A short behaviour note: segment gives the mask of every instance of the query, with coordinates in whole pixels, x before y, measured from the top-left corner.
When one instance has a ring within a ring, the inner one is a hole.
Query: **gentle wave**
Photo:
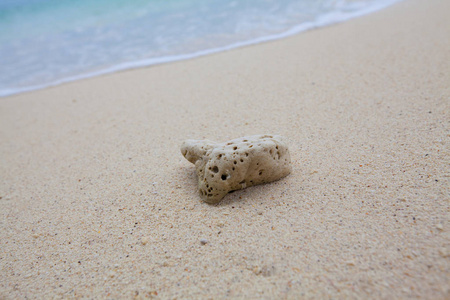
[[[19,69],[14,72],[15,68],[26,67],[27,60],[31,61],[40,59],[39,56],[32,59],[25,55],[24,62],[6,64],[5,68],[0,68],[0,78],[7,82],[0,85],[0,96],[6,96],[48,87],[87,78],[124,70],[189,59],[236,48],[284,38],[304,31],[337,23],[377,11],[400,1],[401,0],[386,0],[382,1],[360,2],[332,1],[335,7],[325,6],[329,11],[321,11],[317,14],[309,15],[298,24],[292,25],[277,32],[272,29],[258,32],[262,35],[257,36],[252,32],[246,35],[245,29],[238,32],[235,36],[241,36],[241,40],[229,40],[234,34],[228,34],[226,39],[220,40],[220,38],[215,39],[213,45],[207,44],[202,39],[211,39],[211,36],[225,35],[220,32],[195,32],[192,39],[201,46],[191,47],[194,43],[189,41],[181,45],[181,54],[174,51],[163,42],[162,45],[169,49],[164,51],[159,50],[159,56],[152,53],[153,57],[117,62],[118,56],[111,56],[112,61],[92,61],[85,69],[71,69],[70,63],[61,62],[40,73],[32,74],[21,74]],[[266,26],[258,21],[256,24],[241,22],[240,27],[250,27]],[[96,45],[94,51],[108,46],[106,42],[105,45]],[[54,71],[65,67],[69,70],[65,73]],[[0,48],[0,54],[4,53],[3,57],[8,57],[8,52]],[[182,53],[185,48],[193,48],[194,50],[188,53]],[[30,78],[28,82],[19,80],[26,76]],[[8,82],[10,72],[14,74],[13,79]],[[77,30],[77,28],[66,28],[65,31]],[[63,47],[54,51],[68,51]],[[81,34],[80,39],[85,39],[87,35]],[[0,41],[5,40],[5,36],[0,36]],[[171,52],[176,53],[171,55],[164,55]],[[44,57],[46,53],[37,53]],[[288,23],[293,20],[282,20]],[[143,44],[151,49],[151,45]],[[224,18],[231,17],[224,14]],[[13,82],[15,77],[18,83]],[[177,35],[171,39],[176,40]],[[94,18],[89,22],[95,22]],[[76,68],[80,65],[75,63]],[[38,3],[39,0],[32,0]],[[42,76],[44,79],[39,82]],[[190,4],[185,2],[185,6]],[[164,11],[160,14],[168,13]],[[257,18],[253,13],[253,18]],[[33,85],[33,81],[38,82]],[[0,21],[2,16],[0,13]]]

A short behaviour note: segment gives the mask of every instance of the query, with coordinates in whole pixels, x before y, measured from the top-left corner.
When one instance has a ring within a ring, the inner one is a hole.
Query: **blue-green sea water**
[[[284,37],[306,30],[339,22],[381,9],[399,0],[192,0],[0,0],[0,96],[8,95],[120,70],[180,60]]]

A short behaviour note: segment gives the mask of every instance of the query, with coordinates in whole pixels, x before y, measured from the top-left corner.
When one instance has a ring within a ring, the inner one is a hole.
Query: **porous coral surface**
[[[200,195],[203,201],[210,203],[217,203],[229,192],[260,184],[271,182],[287,176],[291,171],[291,163],[289,151],[283,137],[275,135],[255,135],[236,139],[223,143],[218,143],[207,140],[186,140],[181,147],[181,151],[184,157],[195,165],[198,177],[198,187]]]

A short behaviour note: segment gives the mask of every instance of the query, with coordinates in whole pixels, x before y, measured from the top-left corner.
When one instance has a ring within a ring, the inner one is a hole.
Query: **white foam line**
[[[357,17],[365,15],[380,10],[403,0],[387,0],[381,3],[378,3],[367,8],[354,12],[334,12],[323,15],[313,22],[307,22],[293,27],[283,33],[265,36],[242,42],[235,43],[222,47],[203,50],[188,54],[168,56],[163,57],[146,59],[138,61],[123,63],[97,71],[93,72],[65,78],[50,83],[22,88],[0,90],[0,97],[3,97],[25,92],[41,89],[79,80],[98,76],[120,71],[137,68],[146,67],[154,65],[190,59],[233,49],[256,44],[275,40],[291,36],[305,31],[338,23]]]

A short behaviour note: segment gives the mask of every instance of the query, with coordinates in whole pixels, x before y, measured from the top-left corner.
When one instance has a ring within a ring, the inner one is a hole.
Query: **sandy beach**
[[[298,34],[293,37],[180,62],[115,73],[0,99],[0,299],[104,298],[109,299],[185,298],[192,299],[307,299],[450,299],[450,200],[449,196],[450,44],[450,0],[407,0],[375,13],[343,23]],[[217,205],[202,203],[198,194],[195,168],[179,152],[184,139],[208,139],[222,142],[242,136],[267,133],[286,136],[294,169],[290,175],[274,183],[252,187],[229,194]]]

